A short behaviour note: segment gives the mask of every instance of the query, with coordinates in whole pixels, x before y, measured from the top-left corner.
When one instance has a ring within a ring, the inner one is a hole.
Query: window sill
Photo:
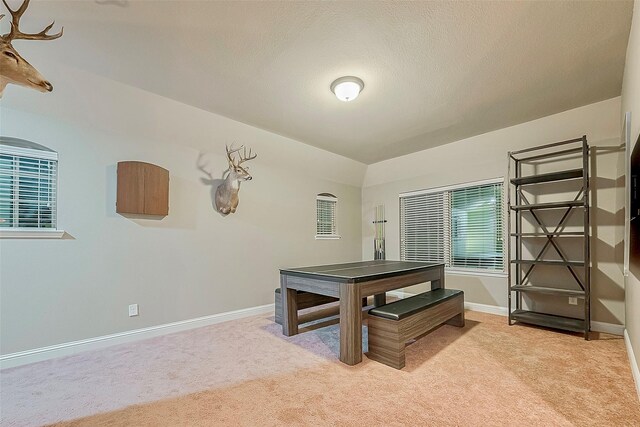
[[[341,236],[337,235],[316,235],[315,238],[317,240],[336,240],[341,238]]]
[[[473,276],[481,276],[502,278],[506,278],[508,277],[507,273],[503,272],[486,271],[476,270],[464,270],[458,269],[446,268],[445,271],[446,273],[454,275]]]
[[[0,230],[0,239],[62,239],[65,233],[65,230],[39,230],[17,229],[7,229],[3,230]]]

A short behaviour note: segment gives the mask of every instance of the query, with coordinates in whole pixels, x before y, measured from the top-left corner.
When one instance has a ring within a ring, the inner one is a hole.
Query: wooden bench
[[[337,301],[337,298],[301,291],[297,291],[298,310],[301,310],[326,304]],[[301,314],[299,311],[298,315],[298,323],[304,323],[339,314],[339,306],[335,306],[324,309]],[[275,303],[275,323],[282,324],[283,309],[282,305],[281,288],[276,288],[274,297]]]
[[[464,294],[461,290],[439,288],[369,310],[368,327],[368,357],[397,369],[402,369],[405,365],[405,345],[408,340],[419,337],[436,327],[444,323],[460,327],[464,327]]]

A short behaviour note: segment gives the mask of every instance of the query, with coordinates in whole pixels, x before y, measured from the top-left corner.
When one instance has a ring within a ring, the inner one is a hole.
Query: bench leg
[[[465,327],[464,300],[463,295],[455,299],[459,302],[456,303],[459,314],[453,317],[444,323],[450,325],[460,327]]]
[[[465,326],[465,322],[464,311],[461,312],[461,313],[453,317],[447,321],[445,323],[449,325],[460,327],[464,327]]]
[[[397,326],[397,322],[385,319],[381,319],[369,316],[368,333],[368,358],[380,362],[396,369],[402,369],[405,365],[405,342],[401,339]]]
[[[386,294],[384,293],[380,294],[376,294],[374,297],[374,303],[375,307],[378,307],[386,304]]]

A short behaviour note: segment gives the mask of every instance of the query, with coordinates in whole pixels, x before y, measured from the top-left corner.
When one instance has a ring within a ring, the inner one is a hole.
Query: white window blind
[[[445,262],[447,250],[445,246],[449,244],[446,230],[449,196],[446,192],[423,194],[401,198],[400,202],[401,216],[401,256],[402,260],[441,263]]]
[[[337,199],[335,196],[323,193],[317,196],[316,200],[317,210],[317,216],[316,237],[337,237],[337,227],[336,223],[337,211]]]
[[[56,229],[57,165],[57,153],[50,151],[42,151],[34,149],[15,147],[0,144],[0,229]]]
[[[414,192],[400,197],[401,241],[400,246],[401,260],[444,263],[450,269],[504,272],[503,206],[502,202],[503,186],[502,181],[493,183],[467,186],[437,191]]]
[[[502,184],[494,184],[460,189],[451,191],[451,221],[450,246],[452,250],[450,261],[450,266],[456,268],[465,268],[491,270],[504,270],[504,263],[502,211]]]

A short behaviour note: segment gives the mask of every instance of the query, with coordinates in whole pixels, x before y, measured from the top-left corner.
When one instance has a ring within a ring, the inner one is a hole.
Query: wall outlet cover
[[[139,316],[138,315],[139,313],[138,308],[138,304],[133,304],[129,305],[129,317]]]

